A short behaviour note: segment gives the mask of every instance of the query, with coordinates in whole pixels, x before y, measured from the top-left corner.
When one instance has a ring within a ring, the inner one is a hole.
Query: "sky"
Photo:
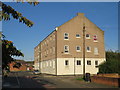
[[[84,13],[86,17],[94,23],[105,32],[105,46],[106,50],[110,49],[114,50],[118,50],[118,3],[116,2],[40,2],[40,4],[36,6],[30,5],[27,3],[21,3],[5,2],[6,4],[11,6],[21,13],[28,19],[34,22],[34,23],[33,27],[28,27],[24,24],[23,23],[19,23],[18,20],[11,19],[10,21],[2,21],[2,30],[7,39],[13,41],[15,46],[24,53],[25,56],[23,57],[19,57],[19,59],[23,59],[27,61],[32,60],[34,60],[34,47],[38,45],[40,41],[41,41],[56,28],[56,27],[61,25],[74,17],[75,17],[78,12],[83,13]]]

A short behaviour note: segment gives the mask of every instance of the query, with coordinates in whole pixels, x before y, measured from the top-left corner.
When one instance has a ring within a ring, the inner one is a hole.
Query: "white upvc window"
[[[42,57],[42,52],[41,54],[41,59]]]
[[[81,60],[77,60],[77,65],[81,65]]]
[[[91,52],[91,47],[89,46],[86,47],[87,52]]]
[[[76,34],[76,38],[80,38],[80,34]]]
[[[87,65],[91,65],[91,61],[89,60],[87,60]]]
[[[48,61],[46,61],[46,66],[48,66]]]
[[[52,40],[52,36],[50,36],[50,42]]]
[[[53,61],[53,68],[55,68],[55,61]]]
[[[50,66],[52,66],[52,62],[50,60],[49,63],[50,61]]]
[[[93,36],[94,42],[98,42],[97,37],[97,35],[95,35]]]
[[[65,66],[68,66],[69,65],[69,61],[67,60],[65,60]]]
[[[98,55],[98,48],[96,46],[94,49],[94,54],[97,55]]]
[[[98,65],[98,61],[96,59],[95,61],[95,65],[97,66]]]
[[[76,46],[76,51],[79,52],[81,51],[81,47],[80,46]]]
[[[53,47],[53,54],[55,54],[55,47]]]
[[[69,40],[69,33],[64,33],[64,40]]]
[[[86,39],[90,39],[90,34],[86,34]]]
[[[64,53],[67,54],[69,53],[69,47],[70,46],[66,45],[64,47]]]
[[[52,48],[50,48],[50,53],[52,53]]]

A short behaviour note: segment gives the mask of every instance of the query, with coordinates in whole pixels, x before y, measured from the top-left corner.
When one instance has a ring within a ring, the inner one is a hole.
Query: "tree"
[[[12,41],[10,41],[3,39],[2,42],[2,69],[5,70],[9,70],[9,64],[12,62],[16,60],[17,59],[12,58],[12,56],[24,56],[22,52],[20,50],[16,50],[18,49],[14,46]]]
[[[0,11],[0,15],[2,15],[0,18],[0,20],[4,20],[5,21],[10,20],[11,16],[12,17],[15,19],[19,20],[19,22],[21,22],[28,26],[29,27],[33,26],[34,23],[25,17],[19,12],[15,10],[15,9],[10,6],[5,4],[6,3],[0,2],[2,4],[0,6],[2,6],[2,11]],[[36,1],[38,0],[34,0],[34,3],[33,0],[25,0],[28,1],[28,3],[32,5],[33,3],[34,6],[38,4],[39,2]],[[18,2],[23,2],[24,0],[15,0]]]
[[[112,50],[108,50],[110,51],[106,51],[106,62],[105,62],[100,65],[99,66],[99,73],[119,73],[120,75],[120,69],[119,71],[120,67],[120,62],[119,58],[120,56],[120,52],[115,51],[114,53]]]

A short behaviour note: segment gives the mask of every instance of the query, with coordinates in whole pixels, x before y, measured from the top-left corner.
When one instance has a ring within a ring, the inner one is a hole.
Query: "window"
[[[80,46],[76,46],[76,51],[79,52],[80,52]]]
[[[69,38],[69,34],[68,33],[64,33],[64,40],[68,40]]]
[[[55,68],[55,61],[53,61],[53,68]]]
[[[86,49],[87,49],[87,52],[90,52],[91,50],[91,49],[88,45]]]
[[[64,47],[64,53],[69,53],[69,47],[70,46],[66,45]]]
[[[52,66],[52,62],[50,60],[49,63],[50,61],[50,66]]]
[[[69,64],[68,60],[65,60],[65,65],[69,65]]]
[[[55,47],[53,47],[53,54],[55,54]]]
[[[90,35],[88,34],[86,34],[86,38],[89,39],[90,39]]]
[[[81,65],[81,61],[79,60],[77,60],[77,65]]]
[[[93,36],[94,42],[97,42],[97,35],[95,35]]]
[[[80,34],[76,34],[76,38],[80,38]]]
[[[46,61],[46,66],[48,66],[48,61]]]
[[[95,65],[98,65],[98,61],[95,61]]]
[[[91,65],[91,61],[89,59],[87,62],[87,65]]]
[[[94,54],[97,55],[98,53],[98,48],[95,47],[94,50]]]
[[[48,50],[46,50],[46,54],[48,55]]]
[[[50,53],[52,53],[52,48],[50,48]]]

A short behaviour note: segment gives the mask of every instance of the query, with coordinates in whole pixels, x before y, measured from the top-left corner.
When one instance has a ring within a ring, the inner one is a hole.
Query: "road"
[[[115,88],[115,87],[103,85],[94,83],[90,83],[82,81],[79,81],[75,79],[77,77],[71,76],[59,76],[43,75],[44,74],[40,75],[35,75],[30,72],[15,72],[17,73],[12,73],[11,72],[10,77],[7,82],[12,81],[11,86],[12,89],[14,85],[14,88]],[[13,83],[15,84],[12,84]]]

